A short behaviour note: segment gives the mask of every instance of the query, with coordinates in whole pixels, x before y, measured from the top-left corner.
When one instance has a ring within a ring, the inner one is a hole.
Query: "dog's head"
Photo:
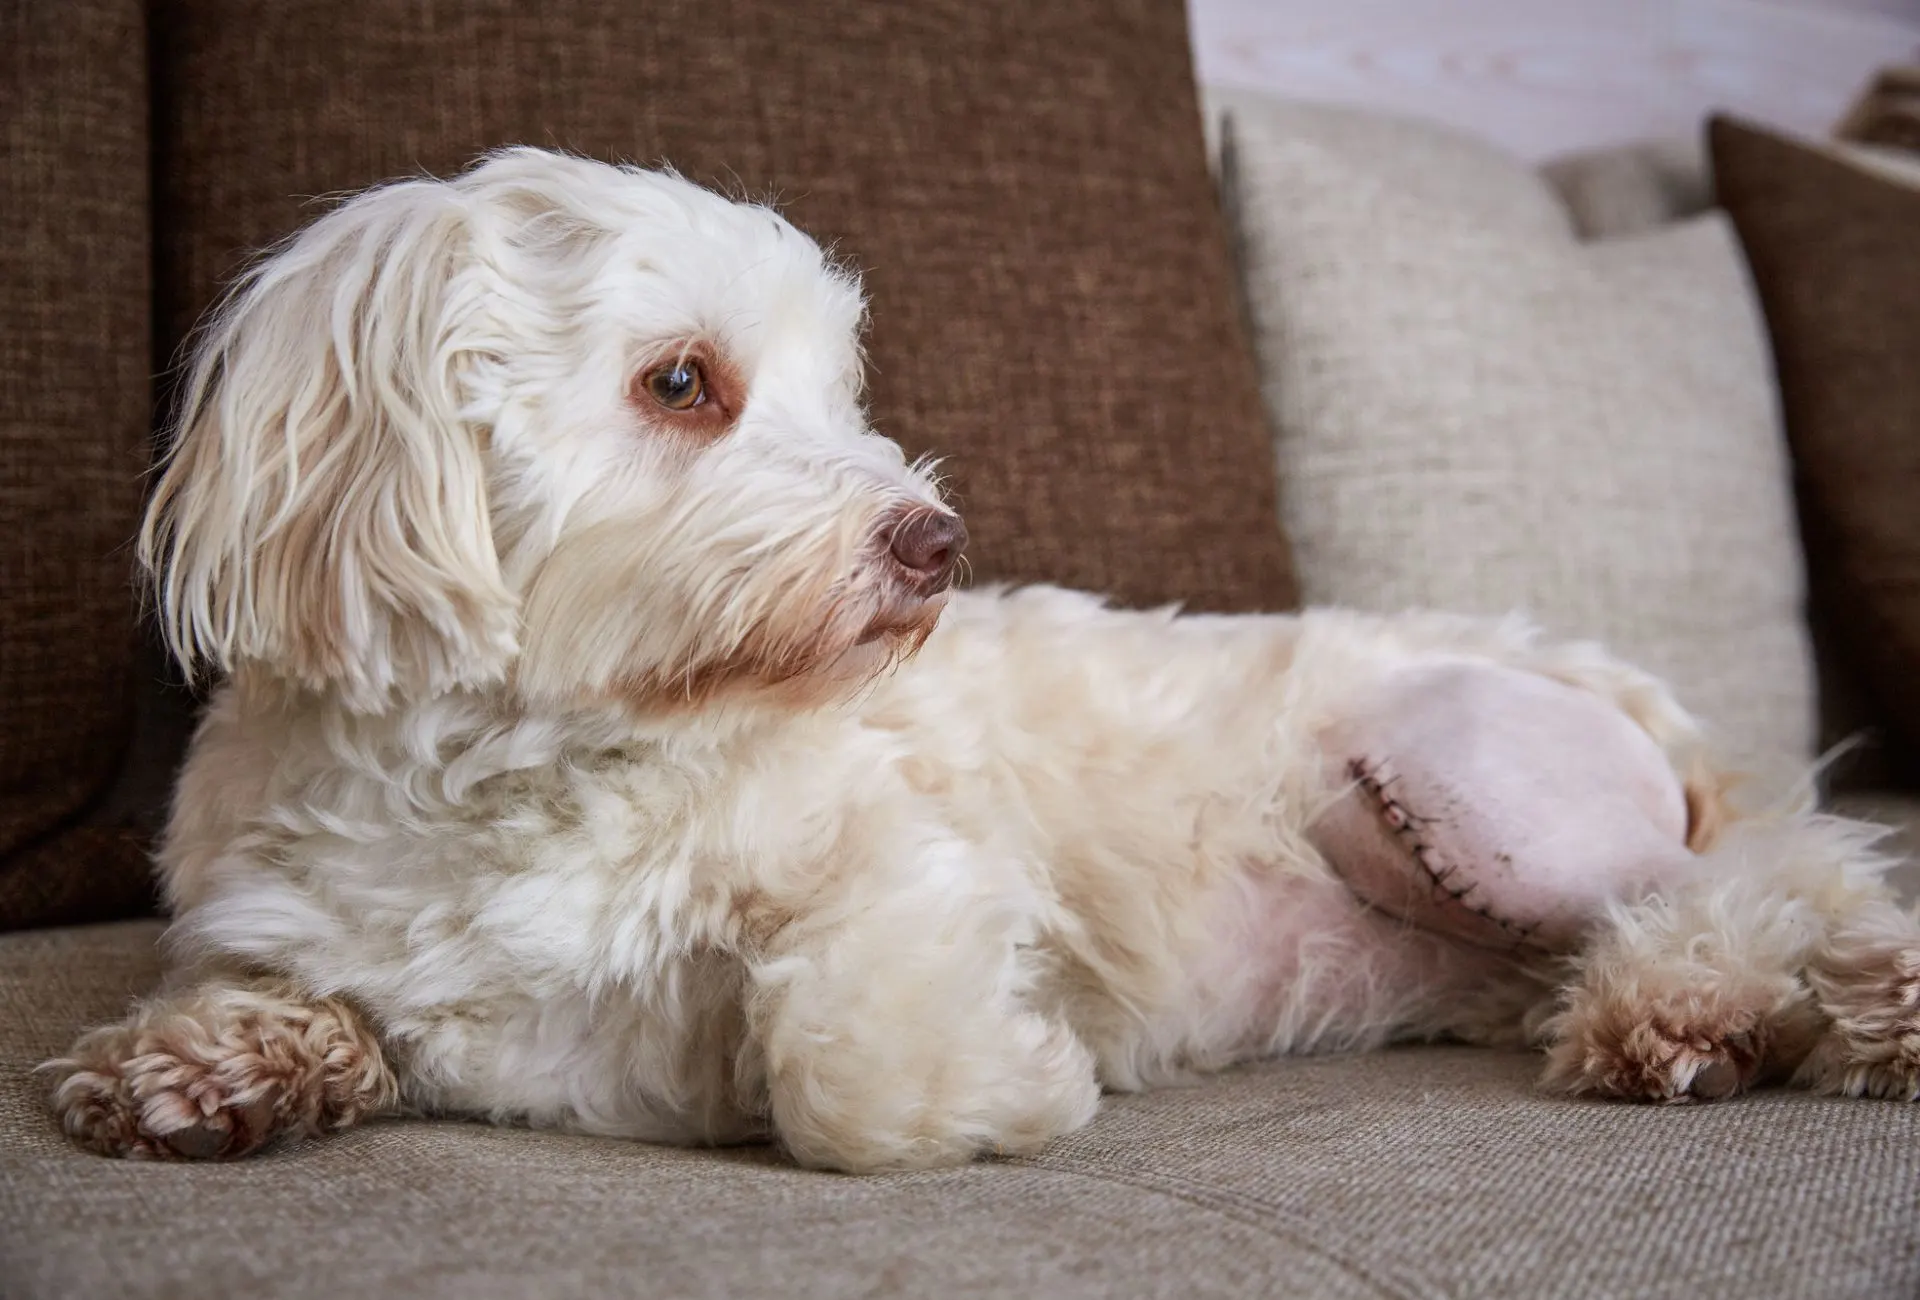
[[[527,702],[557,705],[618,701],[649,710],[698,704],[725,690],[833,691],[864,680],[919,644],[934,624],[966,534],[926,473],[867,425],[862,405],[861,288],[810,240],[769,209],[730,202],[674,176],[524,149],[497,154],[455,180],[398,182],[351,198],[260,262],[201,333],[186,380],[174,449],[143,530],[142,555],[157,578],[161,616],[176,653],[188,664],[264,674],[329,693],[357,711],[458,688],[511,690]]]

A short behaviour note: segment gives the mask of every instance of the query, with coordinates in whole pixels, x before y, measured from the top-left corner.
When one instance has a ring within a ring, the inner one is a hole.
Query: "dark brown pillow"
[[[1046,579],[1105,591],[1129,603],[1181,600],[1209,609],[1284,608],[1294,596],[1275,516],[1273,470],[1252,361],[1240,329],[1224,236],[1207,172],[1181,0],[1078,0],[1038,6],[1013,0],[793,3],[789,0],[582,0],[520,5],[187,0],[163,6],[156,30],[160,309],[167,338],[178,339],[247,250],[283,235],[315,213],[302,199],[424,169],[442,175],[507,142],[555,145],[601,158],[671,162],[693,177],[757,196],[776,195],[793,219],[865,270],[873,304],[872,358],[875,423],[913,451],[943,454],[975,541],[969,550],[980,578]]]
[[[1920,65],[1890,67],[1882,70],[1864,90],[1835,129],[1835,135],[1841,139],[1920,152]]]
[[[1716,187],[1744,242],[1771,329],[1795,471],[1813,598],[1847,662],[1862,675],[1879,711],[1909,747],[1920,739],[1920,189],[1863,170],[1830,154],[1738,122],[1716,118],[1710,129]]]
[[[150,878],[138,840],[100,822],[101,806],[126,753],[133,724],[135,615],[128,544],[136,528],[150,417],[149,189],[144,14],[141,0],[74,0],[70,3],[8,5],[0,24],[8,81],[0,113],[0,450],[0,930],[124,914],[147,906]]]

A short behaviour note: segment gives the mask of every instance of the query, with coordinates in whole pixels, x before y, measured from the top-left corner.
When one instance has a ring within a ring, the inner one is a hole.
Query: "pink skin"
[[[1467,942],[1504,951],[1569,952],[1609,899],[1633,896],[1682,878],[1695,860],[1686,847],[1687,811],[1683,785],[1662,750],[1638,725],[1600,696],[1530,673],[1490,664],[1456,661],[1423,665],[1396,673],[1324,737],[1331,776],[1357,785],[1316,826],[1316,844],[1357,895],[1392,914]]]
[[[1233,1057],[1372,1045],[1392,1039],[1453,1033],[1480,1039],[1513,1037],[1532,986],[1517,969],[1535,958],[1573,949],[1608,902],[1672,882],[1691,868],[1684,790],[1662,750],[1631,719],[1599,696],[1540,676],[1475,661],[1442,659],[1392,674],[1324,736],[1330,779],[1352,787],[1312,829],[1334,877],[1251,869],[1222,895],[1212,945],[1190,972],[1203,1026],[1191,1055]]]
[[[1325,1049],[1356,1049],[1407,1036],[1429,1036],[1461,1028],[1452,1021],[1475,993],[1515,987],[1513,962],[1505,955],[1432,931],[1419,929],[1362,901],[1339,879],[1250,874],[1221,903],[1218,938],[1191,971],[1196,1002],[1205,1009],[1206,1048],[1236,1058]]]

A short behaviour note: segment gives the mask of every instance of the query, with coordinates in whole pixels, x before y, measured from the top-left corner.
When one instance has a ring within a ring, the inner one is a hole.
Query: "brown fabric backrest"
[[[1873,719],[1888,728],[1894,775],[1910,778],[1914,754],[1920,754],[1920,187],[1879,175],[1819,149],[1738,121],[1719,117],[1709,125],[1716,190],[1739,230],[1768,320],[1779,376],[1808,561],[1811,603],[1829,649],[1864,688]]]
[[[64,0],[7,5],[0,22],[0,310],[0,930],[119,914],[142,906],[150,893],[140,847],[113,832],[85,824],[113,781],[130,739],[136,620],[130,562],[147,454],[150,407],[149,189],[144,14],[141,0]]]
[[[178,340],[244,255],[312,218],[304,200],[405,173],[456,171],[482,150],[514,142],[556,146],[603,158],[672,163],[691,176],[758,197],[774,195],[795,221],[865,270],[872,302],[875,423],[915,452],[942,454],[968,521],[978,577],[1063,581],[1135,603],[1177,600],[1209,609],[1285,608],[1294,597],[1275,515],[1272,460],[1204,155],[1181,0],[918,0],[910,5],[776,0],[613,0],[435,5],[413,0],[176,0],[156,10],[158,289],[164,336]]]

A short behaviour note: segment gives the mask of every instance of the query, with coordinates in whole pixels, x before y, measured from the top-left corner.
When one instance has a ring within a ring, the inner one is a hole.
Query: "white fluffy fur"
[[[1435,616],[1190,617],[1121,611],[1055,588],[915,597],[885,561],[889,529],[942,505],[935,482],[863,420],[858,284],[772,211],[727,202],[673,177],[519,149],[452,180],[397,183],[346,202],[261,264],[202,336],[174,454],[144,540],[181,659],[225,674],[182,777],[161,864],[174,913],[175,984],[129,1023],[177,1026],[257,1055],[268,1003],[208,993],[263,978],[369,1019],[409,1106],[676,1143],[777,1136],[802,1162],[856,1170],[928,1166],[1037,1145],[1088,1120],[1102,1088],[1139,1088],[1252,1057],[1444,1035],[1513,1042],[1535,1026],[1565,1087],[1634,1097],[1710,1096],[1753,1080],[1774,1057],[1831,1090],[1914,1096],[1916,928],[1880,891],[1869,838],[1853,826],[1803,816],[1734,827],[1671,895],[1619,906],[1571,966],[1529,963],[1400,925],[1358,903],[1309,840],[1329,799],[1317,738],[1348,700],[1398,668],[1442,654],[1518,666],[1593,690],[1626,710],[1691,774],[1696,731],[1659,683],[1588,648],[1544,645],[1526,627]],[[110,1026],[55,1065],[57,1102],[76,1136],[109,1150],[166,1154],[166,1131],[130,1139],[169,1047]],[[645,366],[698,349],[739,388],[725,427],[691,435],[633,394]],[[206,1087],[172,1126],[221,1120],[232,1099]],[[344,1122],[316,1090],[304,1132]]]

